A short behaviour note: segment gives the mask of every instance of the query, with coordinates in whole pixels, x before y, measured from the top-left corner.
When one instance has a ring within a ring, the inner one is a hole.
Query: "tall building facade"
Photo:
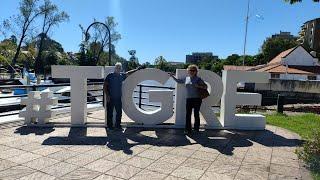
[[[213,53],[209,52],[194,52],[190,55],[186,55],[186,63],[193,64],[197,64],[201,62],[203,60],[207,58],[209,58],[213,60],[213,61],[218,60],[218,56],[214,56]]]
[[[320,18],[318,18],[306,22],[301,26],[301,30],[299,34],[300,36],[301,37],[297,40],[302,44],[319,53],[320,51]]]
[[[297,39],[297,37],[293,35],[289,32],[280,31],[280,33],[279,34],[275,34],[270,37],[273,38],[278,38],[289,39],[293,39],[293,40]]]

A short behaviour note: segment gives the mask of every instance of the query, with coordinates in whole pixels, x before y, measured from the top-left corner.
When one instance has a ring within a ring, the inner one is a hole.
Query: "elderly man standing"
[[[121,98],[122,94],[122,84],[124,80],[125,80],[127,76],[143,68],[144,67],[140,67],[136,69],[126,72],[121,72],[122,70],[122,65],[120,62],[116,62],[114,72],[109,74],[105,79],[104,84],[104,91],[107,103],[107,123],[108,129],[112,130],[113,128],[113,120],[112,122],[113,116],[113,111],[115,107],[116,113],[116,117],[115,128],[117,129],[121,129],[122,108],[122,102]]]

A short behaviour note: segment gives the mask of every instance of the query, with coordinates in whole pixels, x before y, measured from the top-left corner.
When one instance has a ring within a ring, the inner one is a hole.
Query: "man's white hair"
[[[115,67],[122,67],[122,64],[119,62],[118,61],[115,65]]]

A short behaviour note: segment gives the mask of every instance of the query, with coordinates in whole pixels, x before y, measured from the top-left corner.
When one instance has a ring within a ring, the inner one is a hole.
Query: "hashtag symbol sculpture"
[[[51,110],[51,107],[58,104],[58,99],[54,97],[52,92],[45,92],[41,93],[38,91],[31,91],[33,92],[29,92],[28,97],[26,98],[21,99],[21,103],[22,105],[26,105],[26,108],[19,113],[19,117],[24,117],[25,119],[25,124],[29,124],[33,123],[44,124],[49,122],[49,118],[54,117],[55,113]]]

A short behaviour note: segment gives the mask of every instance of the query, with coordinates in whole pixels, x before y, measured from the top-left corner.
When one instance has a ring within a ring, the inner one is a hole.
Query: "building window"
[[[280,74],[273,74],[272,72],[271,77],[271,79],[280,79]]]
[[[310,80],[317,80],[317,76],[308,76],[307,79]]]

